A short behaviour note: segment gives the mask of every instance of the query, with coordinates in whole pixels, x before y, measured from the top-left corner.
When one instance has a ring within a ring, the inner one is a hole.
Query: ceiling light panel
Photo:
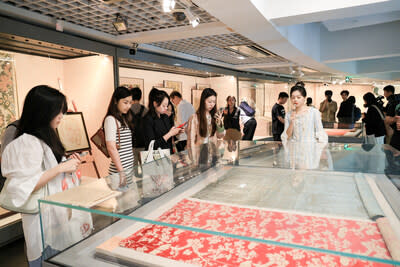
[[[270,63],[275,63],[288,62],[287,60],[281,57],[274,55],[262,57],[255,57],[244,55],[232,49],[227,49],[228,47],[237,46],[255,46],[256,44],[244,37],[238,34],[234,33],[230,34],[217,35],[184,39],[151,43],[151,45],[165,49],[214,60],[236,65],[245,64]]]
[[[144,32],[154,30],[171,28],[191,25],[189,21],[185,20],[180,22],[175,21],[171,13],[163,13],[162,0],[135,0],[113,1],[91,0],[93,1],[81,0],[38,0],[34,1],[12,0],[4,1],[0,0],[2,2],[27,10],[58,19],[61,19],[71,23],[113,35],[118,35],[114,28],[113,23],[117,13],[127,18],[128,28],[124,33]],[[194,16],[198,18],[200,23],[218,22],[219,21],[204,10],[196,6],[191,6],[190,9]],[[187,8],[178,0],[176,0],[175,8]]]

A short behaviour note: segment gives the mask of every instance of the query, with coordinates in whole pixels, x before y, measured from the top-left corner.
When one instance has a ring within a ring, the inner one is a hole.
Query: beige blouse
[[[209,136],[212,130],[211,122],[212,123],[211,117],[207,118],[208,126],[208,130],[207,137],[204,137],[200,136],[199,129],[199,122],[197,114],[195,113],[190,117],[188,126],[187,131],[188,138],[187,140],[187,144],[188,148],[192,148],[209,142],[217,142],[217,138],[221,138],[224,136],[224,132],[219,133],[217,130],[213,136]]]

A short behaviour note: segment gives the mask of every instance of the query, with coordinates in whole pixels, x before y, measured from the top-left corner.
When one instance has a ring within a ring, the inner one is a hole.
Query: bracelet
[[[219,133],[224,132],[222,131],[226,131],[225,130],[224,126],[222,126],[216,125],[216,128]]]

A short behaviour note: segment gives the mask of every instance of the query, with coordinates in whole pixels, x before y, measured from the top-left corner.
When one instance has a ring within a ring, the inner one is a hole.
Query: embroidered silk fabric
[[[346,252],[389,259],[390,257],[375,222],[359,221],[310,216],[288,213],[222,205],[188,199],[184,199],[160,217],[159,221],[245,236]],[[120,242],[120,246],[133,249],[137,251],[188,263],[204,266],[386,266],[383,264],[373,263],[349,258],[297,249],[288,248],[193,232],[167,227],[152,225],[143,228]]]

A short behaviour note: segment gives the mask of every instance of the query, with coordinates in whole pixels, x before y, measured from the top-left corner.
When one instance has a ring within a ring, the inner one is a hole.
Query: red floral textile
[[[263,239],[365,255],[388,259],[390,258],[389,254],[375,222],[349,220],[314,216],[306,216],[297,214],[223,205],[189,199],[184,199],[157,219],[164,222]],[[187,231],[173,228],[154,225],[149,225],[120,242],[120,246],[155,255],[202,266],[388,266],[383,264],[374,263],[338,256],[253,242]]]

